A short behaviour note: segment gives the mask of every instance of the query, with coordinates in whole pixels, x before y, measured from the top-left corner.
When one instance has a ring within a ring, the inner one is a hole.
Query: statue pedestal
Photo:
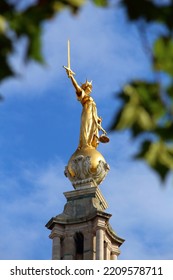
[[[100,260],[106,259],[108,260],[117,258],[120,253],[119,248],[124,241],[123,239],[117,236],[110,226],[109,221],[111,214],[104,212],[108,205],[98,187],[93,187],[91,183],[82,186],[78,189],[64,193],[67,200],[67,202],[64,207],[64,211],[60,214],[50,220],[46,225],[47,228],[51,230],[50,238],[53,240],[52,259],[67,259],[78,260],[76,259],[93,260],[97,259]]]

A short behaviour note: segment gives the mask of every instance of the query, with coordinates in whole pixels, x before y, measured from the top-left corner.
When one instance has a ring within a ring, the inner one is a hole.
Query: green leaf
[[[150,0],[122,0],[122,5],[126,8],[128,16],[130,20],[135,20],[144,19],[147,23],[154,22],[160,22],[165,25],[170,29],[168,30],[172,30],[173,26],[173,19],[172,21],[173,15],[173,2],[172,4],[171,0],[169,4],[165,4],[164,2],[159,5]]]
[[[154,126],[154,124],[148,112],[142,107],[138,107],[137,116],[137,122],[142,129],[148,131],[150,131]]]
[[[144,18],[148,21],[150,21],[152,17],[153,14],[154,16],[157,12],[157,8],[153,3],[153,2],[146,0],[123,0],[122,2],[125,7],[126,7],[128,14],[129,18],[132,20],[136,20],[140,18]]]
[[[93,1],[95,5],[104,7],[108,6],[108,0],[93,0]]]
[[[164,143],[165,142],[160,141],[156,142],[152,142],[147,140],[142,143],[139,153],[134,157],[137,159],[141,159],[145,160],[148,164],[160,177],[163,182],[166,178],[166,177],[171,170],[173,171],[173,146],[169,146]]]
[[[165,114],[165,108],[162,101],[160,97],[160,85],[157,83],[151,83],[143,81],[136,81],[132,83],[132,85],[135,89],[137,93],[139,98],[139,102],[141,106],[145,109],[154,121],[155,121],[160,118]]]
[[[167,91],[168,96],[171,98],[172,102],[173,100],[173,82],[168,86]]]
[[[11,76],[14,76],[15,74],[12,69],[7,60],[3,58],[4,59],[1,59],[0,75],[0,81],[1,81],[5,78],[7,78]]]
[[[31,59],[33,59],[41,63],[44,63],[44,59],[43,59],[41,47],[42,46],[41,41],[41,29],[37,27],[35,27],[32,32],[28,35],[29,39],[28,46],[26,53],[26,60]]]
[[[0,3],[0,11],[1,15],[7,16],[10,15],[15,11],[15,6],[12,4],[6,3],[9,2],[5,0],[1,0]]]
[[[0,34],[0,56],[2,57],[6,57],[7,55],[13,51],[13,45],[11,39],[10,39],[4,34]]]
[[[140,150],[134,157],[134,158],[139,159],[143,159],[148,151],[152,143],[150,140],[144,140],[146,141],[142,142],[140,149]]]
[[[116,130],[125,129],[130,129],[134,137],[136,137],[140,134],[147,131],[153,131],[158,121],[163,117],[165,113],[165,109],[161,100],[159,96],[159,85],[155,83],[147,83],[143,81],[137,81],[125,86],[123,90],[118,96],[123,102],[117,114],[114,119],[111,129],[118,129]]]
[[[0,70],[0,81],[1,81],[6,78],[10,76],[16,75],[15,74],[12,69],[8,61],[8,55],[13,52],[13,46],[12,42],[6,35],[2,34],[0,34],[0,47],[1,45],[0,52],[0,61],[1,65]]]
[[[42,56],[42,44],[41,39],[42,31],[40,25],[36,22],[34,22],[34,17],[32,18],[28,17],[33,13],[29,13],[28,10],[23,14],[21,13],[16,14],[16,17],[12,19],[10,25],[13,30],[15,30],[16,33],[19,38],[22,36],[26,36],[28,39],[28,46],[26,50],[25,57],[25,61],[28,61],[29,59],[33,59],[37,61],[38,62],[43,63],[44,61],[43,57]]]
[[[169,121],[171,122],[168,121],[165,125],[164,123],[164,126],[157,126],[155,130],[154,131],[157,136],[159,136],[159,137],[161,140],[166,142],[173,141],[173,122]]]
[[[4,17],[0,15],[0,34],[3,33],[4,34],[7,28],[7,23],[5,17]]]
[[[172,76],[173,76],[173,38],[164,36],[163,36],[156,40],[156,41],[154,45],[154,69],[158,71],[163,71],[167,73]]]

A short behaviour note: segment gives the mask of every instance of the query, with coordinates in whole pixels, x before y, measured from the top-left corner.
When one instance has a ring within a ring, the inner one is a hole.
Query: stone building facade
[[[120,252],[119,246],[120,247],[124,241],[124,239],[120,238],[113,230],[110,225],[109,221],[111,214],[104,212],[108,206],[99,188],[91,183],[80,184],[75,190],[64,193],[67,201],[64,207],[64,212],[52,218],[45,226],[51,231],[50,237],[52,240],[52,259],[55,260],[116,260]]]

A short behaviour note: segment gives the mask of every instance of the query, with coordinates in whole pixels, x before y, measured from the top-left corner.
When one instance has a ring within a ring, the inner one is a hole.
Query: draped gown
[[[81,95],[77,95],[77,98],[81,103],[83,107],[81,117],[80,136],[78,149],[86,148],[88,147],[92,148],[96,148],[98,146],[99,140],[98,142],[99,136],[98,121],[99,117],[98,119],[96,104],[93,99],[90,95],[86,94],[84,90],[82,90]]]

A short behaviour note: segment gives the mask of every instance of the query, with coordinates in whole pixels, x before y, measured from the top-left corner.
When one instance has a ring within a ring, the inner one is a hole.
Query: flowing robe
[[[80,101],[83,107],[81,118],[80,135],[79,145],[78,147],[79,149],[88,147],[95,148],[98,146],[99,141],[98,118],[96,105],[92,97],[91,98],[88,94],[87,95],[83,89],[80,95],[77,95],[78,100]]]

